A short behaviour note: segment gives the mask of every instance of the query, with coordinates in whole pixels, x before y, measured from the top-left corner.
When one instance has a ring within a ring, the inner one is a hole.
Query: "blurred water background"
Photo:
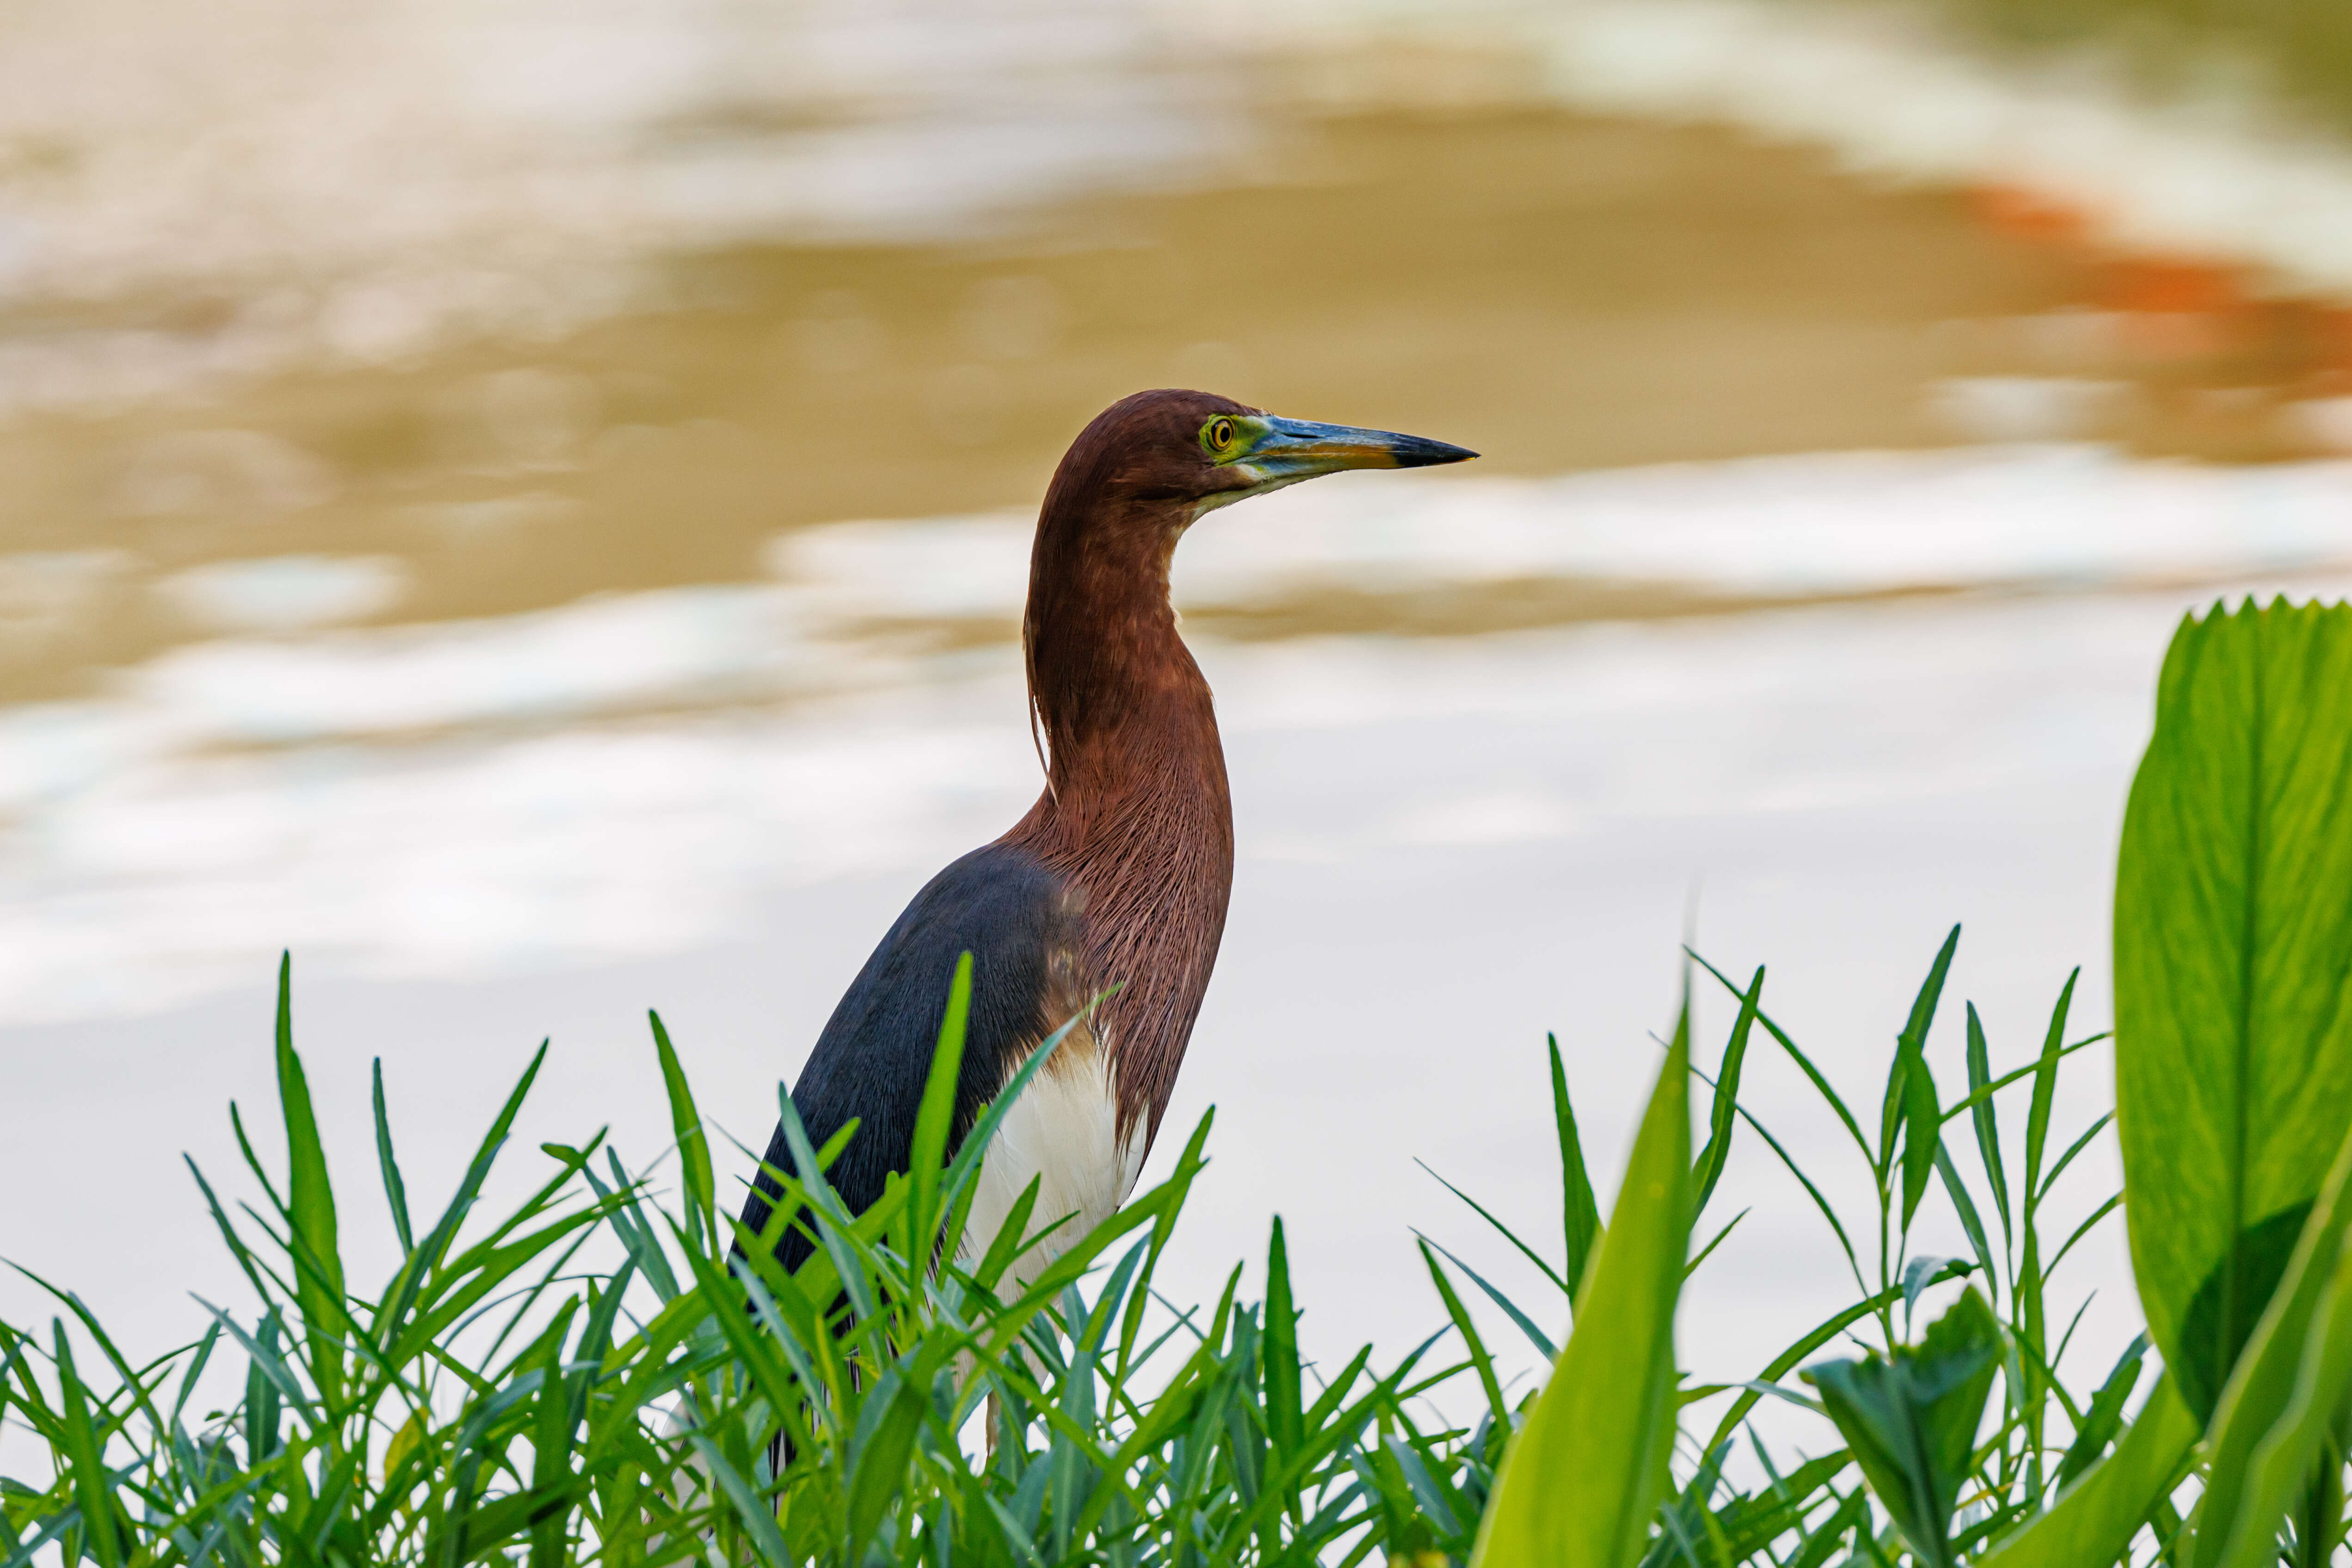
[[[903,900],[940,863],[1005,827],[1037,791],[1014,642],[1033,508],[1066,441],[1099,406],[1140,385],[1197,384],[1295,416],[1396,427],[1481,448],[1468,469],[1333,480],[1215,515],[1180,552],[1177,592],[1228,737],[1241,858],[1226,945],[1170,1124],[1220,1108],[1213,1168],[1174,1276],[1203,1293],[1285,1214],[1315,1345],[1406,1348],[1439,1322],[1408,1227],[1429,1229],[1516,1288],[1528,1279],[1412,1162],[1421,1158],[1538,1236],[1553,1234],[1542,1035],[1559,1032],[1598,1169],[1613,1173],[1673,1006],[1682,937],[1732,973],[1770,963],[1768,1008],[1867,1102],[1916,981],[1951,921],[1968,922],[1944,1028],[1973,996],[2003,1065],[2023,1060],[2076,963],[2078,1033],[2104,1026],[2111,846],[2170,625],[2222,592],[2342,593],[2352,567],[2352,28],[2317,5],[1810,6],[1789,0],[1562,0],[1551,5],[394,0],[327,10],[284,1],[21,0],[0,19],[0,1247],[158,1343],[235,1285],[174,1153],[232,1166],[224,1101],[269,1100],[268,980],[283,946],[348,1217],[370,1209],[365,1063],[382,1055],[412,1191],[440,1190],[540,1038],[555,1047],[520,1148],[606,1123],[636,1163],[668,1141],[641,1013],[662,1008],[713,1119],[755,1147],[835,997]],[[1736,1378],[1836,1302],[1835,1250],[1793,1184],[1748,1147],[1727,1191],[1748,1214],[1685,1312],[1685,1362]],[[1843,1196],[1864,1191],[1793,1071],[1752,1067],[1748,1100]],[[2079,1251],[2085,1357],[2111,1354],[2131,1315],[2120,1232]],[[2061,1110],[2079,1126],[2107,1092],[2091,1051]],[[2116,1173],[2102,1152],[2064,1208],[2088,1213]],[[0,1285],[10,1319],[41,1310],[24,1283]]]

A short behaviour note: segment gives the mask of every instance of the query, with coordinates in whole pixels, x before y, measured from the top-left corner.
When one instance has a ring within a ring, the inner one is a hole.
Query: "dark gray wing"
[[[974,955],[972,1000],[959,1082],[952,1139],[959,1142],[984,1102],[995,1094],[1020,1054],[1066,1019],[1048,1016],[1049,998],[1068,995],[1055,975],[1073,962],[1079,936],[1078,917],[1059,879],[1024,849],[994,844],[958,858],[920,890],[883,939],[834,1012],[791,1095],[813,1148],[819,1148],[853,1118],[860,1127],[827,1174],[852,1213],[880,1198],[887,1173],[908,1168],[915,1123],[957,961],[965,951]],[[743,1223],[755,1232],[765,1226],[781,1187],[763,1172],[743,1207]],[[812,1246],[796,1226],[776,1248],[786,1268],[797,1268]],[[780,1123],[765,1155],[765,1164],[799,1175]]]

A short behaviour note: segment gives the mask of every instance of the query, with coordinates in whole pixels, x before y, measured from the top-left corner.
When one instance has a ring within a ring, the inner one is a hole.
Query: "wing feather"
[[[957,1094],[954,1139],[959,1142],[983,1106],[1043,1036],[1065,1022],[1082,992],[1074,973],[1083,944],[1082,911],[1063,881],[1024,848],[998,843],[967,854],[945,868],[918,893],[872,954],[834,1012],[791,1094],[813,1145],[820,1147],[853,1117],[860,1126],[828,1176],[853,1213],[879,1199],[888,1173],[907,1169],[917,1115],[958,958],[967,950],[974,955],[973,994]],[[765,1226],[781,1187],[762,1170],[743,1208],[744,1225],[756,1231]],[[780,1124],[763,1163],[798,1175]],[[782,1238],[776,1254],[789,1269],[806,1257],[810,1244],[796,1232]]]

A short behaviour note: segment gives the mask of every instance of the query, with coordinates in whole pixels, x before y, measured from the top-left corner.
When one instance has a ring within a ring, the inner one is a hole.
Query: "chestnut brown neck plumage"
[[[1095,1013],[1096,1033],[1110,1046],[1121,1131],[1155,1135],[1216,956],[1232,882],[1233,844],[1229,794],[1210,689],[1179,636],[1169,597],[1169,562],[1199,500],[1159,485],[1129,464],[1115,426],[1099,420],[1065,458],[1045,500],[1034,546],[1024,629],[1030,689],[1048,760],[1048,789],[1004,840],[1033,852],[1083,900],[1088,987],[1119,987]]]

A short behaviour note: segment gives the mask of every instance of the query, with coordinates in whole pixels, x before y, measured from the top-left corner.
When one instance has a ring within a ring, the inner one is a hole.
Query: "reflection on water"
[[[2243,373],[2241,341],[2172,342],[2147,323],[2173,318],[2098,305],[2112,271],[1984,223],[1953,196],[1872,194],[1799,155],[1720,135],[1529,114],[1452,121],[1356,120],[1292,125],[1282,184],[1125,198],[1065,209],[1025,246],[772,248],[675,262],[673,277],[696,304],[625,314],[544,344],[455,348],[376,370],[287,372],[203,400],[0,424],[0,577],[43,584],[0,654],[0,689],[25,695],[88,690],[91,671],[220,630],[515,613],[602,591],[756,578],[765,541],[790,524],[1032,505],[1067,435],[1097,407],[1138,384],[1205,382],[1276,408],[1433,432],[1480,444],[1491,468],[1532,472],[1741,452],[2124,436],[2148,448],[2282,456],[2326,450],[2344,423],[2314,371],[2281,358],[2248,386],[2208,384]],[[222,560],[278,563],[224,574]]]
[[[1398,12],[1333,33],[1277,9],[1232,29],[1152,5],[774,8],[510,5],[484,16],[406,0],[340,22],[259,0],[203,22],[111,0],[19,10],[0,32],[0,698],[89,695],[116,669],[221,633],[470,618],[551,608],[595,593],[753,580],[779,528],[1031,506],[1064,441],[1094,409],[1139,384],[1203,384],[1273,407],[1462,438],[1517,474],[1783,451],[2071,439],[2231,460],[2304,459],[2352,447],[2352,320],[2322,302],[2257,287],[2233,260],[2289,206],[2312,259],[2332,210],[2233,174],[2256,144],[2042,90],[1885,26],[1744,4],[1496,9],[1473,28]],[[2191,258],[2116,247],[2167,211],[2206,214],[2237,244]],[[1605,583],[1521,597],[1507,624],[1580,620],[1632,603]],[[2333,163],[2278,149],[2264,167],[2310,196]],[[1752,125],[1795,142],[1765,144],[1734,129],[1572,112],[1580,105]],[[1381,610],[1342,596],[1333,624],[1379,626]],[[1462,627],[1478,608],[1412,609]]]

